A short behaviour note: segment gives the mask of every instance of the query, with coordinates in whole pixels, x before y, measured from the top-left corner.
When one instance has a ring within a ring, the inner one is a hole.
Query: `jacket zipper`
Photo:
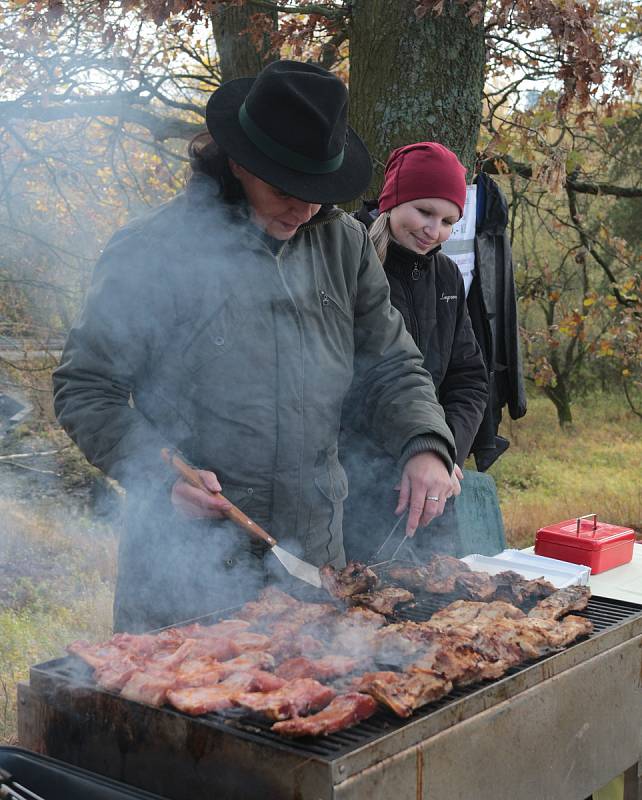
[[[337,301],[335,300],[323,290],[319,290],[319,294],[321,299],[322,306],[327,306],[331,304],[340,311],[345,313]]]
[[[418,319],[414,307],[413,295],[410,283],[403,277],[401,277],[402,286],[406,297],[410,323],[410,333],[417,346],[419,346],[419,328]]]

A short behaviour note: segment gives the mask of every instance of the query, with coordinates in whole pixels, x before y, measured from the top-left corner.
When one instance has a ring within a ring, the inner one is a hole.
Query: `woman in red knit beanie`
[[[459,494],[463,465],[482,419],[488,396],[488,377],[480,348],[476,340],[468,313],[463,279],[456,264],[440,251],[440,245],[449,238],[454,224],[462,217],[466,198],[466,170],[452,151],[437,142],[420,142],[398,148],[391,153],[386,164],[383,186],[377,202],[367,202],[355,216],[366,225],[385,270],[390,287],[392,304],[401,312],[408,330],[424,356],[424,366],[431,375],[457,448],[456,466],[451,477],[451,495]],[[355,432],[346,434],[350,493],[345,509],[346,552],[349,558],[367,558],[390,528],[385,510],[392,501],[385,494],[383,476],[389,477],[392,465],[383,462]],[[446,552],[457,555],[457,534],[451,499],[447,502],[444,515],[429,525],[426,534],[415,541],[413,547],[422,547],[425,552]],[[349,408],[344,419],[349,426]]]

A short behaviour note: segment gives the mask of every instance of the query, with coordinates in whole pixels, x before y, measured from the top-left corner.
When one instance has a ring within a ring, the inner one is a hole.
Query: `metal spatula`
[[[276,540],[237,507],[230,503],[230,507],[223,512],[225,516],[251,535],[262,540],[270,546],[274,554],[289,574],[301,580],[318,588],[322,587],[318,568],[302,560],[278,545]],[[197,470],[193,469],[176,454],[171,452],[164,447],[161,451],[162,458],[169,464],[191,485],[206,492],[214,495],[223,500],[228,500],[220,493],[212,492],[203,483]]]

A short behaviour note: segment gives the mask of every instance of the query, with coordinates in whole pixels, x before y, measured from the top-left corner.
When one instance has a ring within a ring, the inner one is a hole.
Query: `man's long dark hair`
[[[233,175],[229,165],[229,158],[226,152],[219,147],[209,133],[204,132],[195,136],[190,142],[188,148],[188,155],[193,176],[205,175],[216,180],[219,184],[222,198],[228,202],[235,203],[244,200],[244,193],[241,185],[237,178]]]

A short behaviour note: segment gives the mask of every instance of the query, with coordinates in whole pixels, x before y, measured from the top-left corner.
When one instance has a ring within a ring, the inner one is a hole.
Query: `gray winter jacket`
[[[127,488],[127,521],[120,545],[115,621],[117,629],[138,630],[172,622],[240,602],[254,594],[266,578],[264,551],[228,523],[186,520],[172,509],[169,490],[174,478],[160,460],[161,447],[176,446],[196,467],[216,471],[226,496],[289,548],[315,564],[342,563],[342,503],[348,491],[345,473],[337,458],[337,441],[342,401],[356,371],[371,428],[387,452],[402,460],[418,450],[434,450],[452,467],[454,443],[419,353],[390,302],[386,278],[363,226],[338,209],[323,210],[286,243],[267,242],[239,208],[216,201],[217,182],[199,175],[183,193],[145,219],[134,222],[115,234],[98,263],[86,304],[70,335],[54,378],[55,406],[59,421],[90,461]]]

